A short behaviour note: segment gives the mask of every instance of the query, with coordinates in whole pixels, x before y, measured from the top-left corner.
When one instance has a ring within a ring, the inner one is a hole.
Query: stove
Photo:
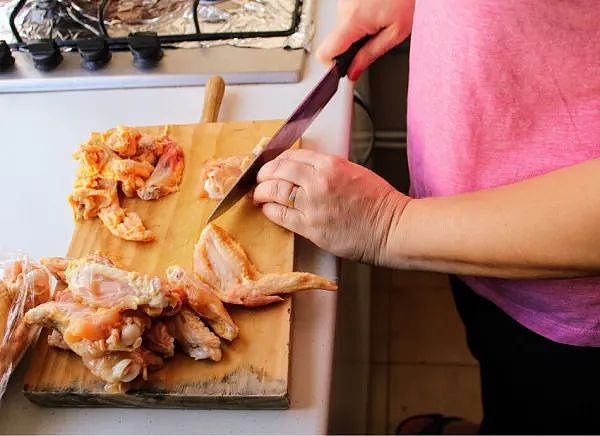
[[[219,74],[230,84],[253,83],[286,83],[299,81],[304,62],[305,50],[313,35],[313,0],[0,0],[0,92],[56,91],[61,90],[202,85],[211,75]]]

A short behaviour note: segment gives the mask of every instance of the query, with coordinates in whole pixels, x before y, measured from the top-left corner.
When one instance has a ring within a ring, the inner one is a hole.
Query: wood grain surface
[[[160,369],[123,395],[104,392],[104,382],[96,378],[82,365],[78,356],[71,352],[48,347],[46,337],[48,332],[44,331],[36,345],[25,381],[24,393],[31,400],[44,406],[108,406],[230,408],[286,408],[288,404],[288,383],[291,301],[288,297],[284,302],[257,309],[248,309],[229,306],[230,313],[240,329],[240,335],[231,343],[223,342],[223,358],[221,362],[197,361],[179,352]],[[217,201],[198,198],[199,170],[206,159],[249,153],[262,137],[271,136],[283,121],[235,122],[169,126],[169,133],[183,147],[185,155],[185,171],[180,191],[156,201],[125,199],[122,204],[128,209],[138,213],[147,227],[155,233],[156,241],[148,243],[130,242],[115,238],[97,218],[77,223],[67,256],[83,256],[98,249],[124,268],[164,276],[165,268],[176,263],[191,270],[193,247]],[[261,272],[287,272],[293,269],[293,234],[268,221],[248,198],[243,198],[236,206],[215,221],[239,241]],[[144,132],[159,135],[165,126],[139,127]]]

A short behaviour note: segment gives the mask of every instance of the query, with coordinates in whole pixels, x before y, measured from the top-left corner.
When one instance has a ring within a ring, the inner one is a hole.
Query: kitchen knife
[[[254,158],[252,162],[233,185],[208,218],[209,222],[220,216],[232,206],[255,186],[256,178],[260,168],[267,162],[275,158],[294,144],[301,136],[320,112],[330,100],[337,90],[340,79],[345,76],[356,54],[368,40],[370,36],[366,36],[351,45],[348,50],[334,59],[334,64],[321,80],[305,98],[296,109],[290,117],[277,131],[264,147],[261,153]]]

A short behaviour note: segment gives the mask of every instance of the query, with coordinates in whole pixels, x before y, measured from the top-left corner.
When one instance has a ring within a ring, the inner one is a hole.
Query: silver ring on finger
[[[293,186],[288,197],[288,207],[293,208],[295,207],[295,202],[297,193],[299,186],[295,185],[293,185]]]

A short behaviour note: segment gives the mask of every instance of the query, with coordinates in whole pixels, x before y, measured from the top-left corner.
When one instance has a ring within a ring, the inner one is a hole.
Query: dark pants
[[[480,365],[484,417],[480,432],[484,434],[600,434],[600,348],[577,347],[556,343],[538,335],[523,327],[490,302],[478,296],[466,285],[454,277],[450,278],[458,310],[466,328],[468,346]]]

